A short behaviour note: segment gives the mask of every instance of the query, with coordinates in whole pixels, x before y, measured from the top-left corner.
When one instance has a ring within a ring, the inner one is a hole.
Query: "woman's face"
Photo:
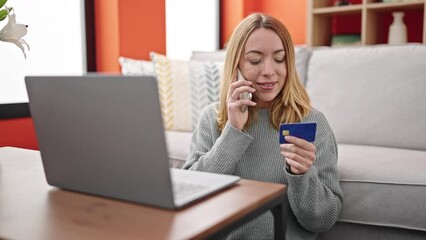
[[[262,28],[258,28],[252,32],[248,38],[239,62],[239,67],[247,80],[253,82],[252,87],[256,89],[253,99],[257,104],[257,107],[264,108],[268,107],[273,99],[277,96],[282,89],[286,80],[287,73],[287,69],[285,61],[285,53],[283,45],[280,38],[273,30]]]

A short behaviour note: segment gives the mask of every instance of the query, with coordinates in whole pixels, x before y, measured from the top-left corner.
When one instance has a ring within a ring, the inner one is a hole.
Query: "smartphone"
[[[315,140],[316,128],[316,123],[293,123],[289,124],[280,124],[279,135],[279,140],[280,144],[288,143],[285,139],[284,137],[288,135],[297,137],[305,140],[309,142],[314,142]]]
[[[249,92],[245,92],[241,94],[240,93],[239,99],[247,99],[251,100],[252,98],[252,94]],[[237,81],[242,80],[244,79],[245,81],[245,78],[240,70],[238,68],[237,73]],[[241,106],[240,109],[243,113],[244,112],[247,110],[247,106],[245,105],[243,106]]]

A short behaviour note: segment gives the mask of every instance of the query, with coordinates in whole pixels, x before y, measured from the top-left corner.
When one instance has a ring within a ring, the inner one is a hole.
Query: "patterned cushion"
[[[121,71],[123,75],[136,75],[151,76],[155,76],[155,72],[153,63],[150,61],[140,60],[123,57],[119,57],[119,62],[121,66]]]
[[[201,61],[187,61],[170,59],[163,55],[151,51],[150,57],[154,64],[158,82],[160,99],[164,124],[166,130],[184,131],[192,131],[197,123],[200,113],[203,108],[211,103],[219,100],[220,82],[223,72],[223,62]]]

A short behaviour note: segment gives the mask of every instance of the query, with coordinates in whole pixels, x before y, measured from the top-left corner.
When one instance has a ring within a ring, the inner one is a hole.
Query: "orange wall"
[[[244,0],[221,0],[220,3],[220,46],[222,49],[230,35],[231,35],[233,30],[244,16],[243,5],[244,7]]]
[[[120,0],[119,16],[120,44],[120,54],[123,56],[141,59],[149,60],[149,52],[154,51],[162,54],[166,54],[165,2],[165,0]]]
[[[97,70],[101,72],[119,72],[119,67],[117,61],[119,54],[119,31],[118,24],[119,20],[118,9],[119,6],[118,1],[120,0],[94,0],[95,16],[95,21],[96,43],[96,58]]]
[[[95,22],[96,36],[97,68],[98,72],[108,72],[119,73],[120,69],[118,61],[119,56],[131,57],[132,58],[149,60],[149,52],[154,51],[165,54],[166,43],[165,34],[165,0],[95,0]]]
[[[10,146],[31,149],[38,149],[34,126],[33,123],[32,118],[28,117],[22,117],[24,118],[2,119],[0,121],[0,147],[6,146]]]
[[[284,1],[276,0],[264,1],[269,2],[273,5],[269,5],[266,12],[271,14],[275,16],[279,19],[285,24],[289,31],[295,44],[306,44],[307,18],[307,1],[300,1],[288,0]],[[282,2],[281,9],[274,7],[274,2]]]
[[[305,44],[306,40],[306,23],[307,5],[306,1],[284,0],[261,0],[263,1],[255,0],[221,0],[221,36],[220,43],[222,48],[232,33],[232,30],[236,27],[237,23],[252,12],[262,12],[273,16],[281,20],[287,27],[292,37],[295,44]]]

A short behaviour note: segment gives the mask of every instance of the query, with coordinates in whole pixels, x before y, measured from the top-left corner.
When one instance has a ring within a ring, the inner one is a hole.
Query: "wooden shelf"
[[[388,2],[382,2],[368,3],[367,5],[367,9],[376,9],[385,11],[389,10],[398,9],[417,9],[423,7],[424,3],[419,1],[417,2],[394,2],[396,3]]]
[[[325,7],[313,9],[313,14],[322,15],[336,15],[354,13],[361,13],[362,9],[362,5],[361,4],[357,4],[355,5],[342,6],[336,7],[337,6],[329,7]]]
[[[403,10],[419,9],[423,8],[425,3],[423,2],[400,2],[392,3],[384,2],[386,3],[380,2],[376,3],[371,3],[367,4],[367,9],[369,10],[384,11]]]
[[[423,21],[421,21],[415,26],[406,26],[418,28],[422,31],[421,35],[423,38],[421,42],[426,45],[426,16],[425,12],[426,0],[399,2],[382,2],[378,0],[362,0],[363,3],[343,6],[333,6],[331,0],[308,0],[308,18],[307,41],[307,46],[326,46],[330,45],[333,30],[332,25],[332,19],[336,16],[347,16],[356,15],[360,16],[361,33],[360,31],[362,45],[368,45],[379,44],[379,33],[383,27],[378,25],[383,24],[382,18],[383,14],[390,13],[394,11],[401,11],[420,10],[423,16]]]

